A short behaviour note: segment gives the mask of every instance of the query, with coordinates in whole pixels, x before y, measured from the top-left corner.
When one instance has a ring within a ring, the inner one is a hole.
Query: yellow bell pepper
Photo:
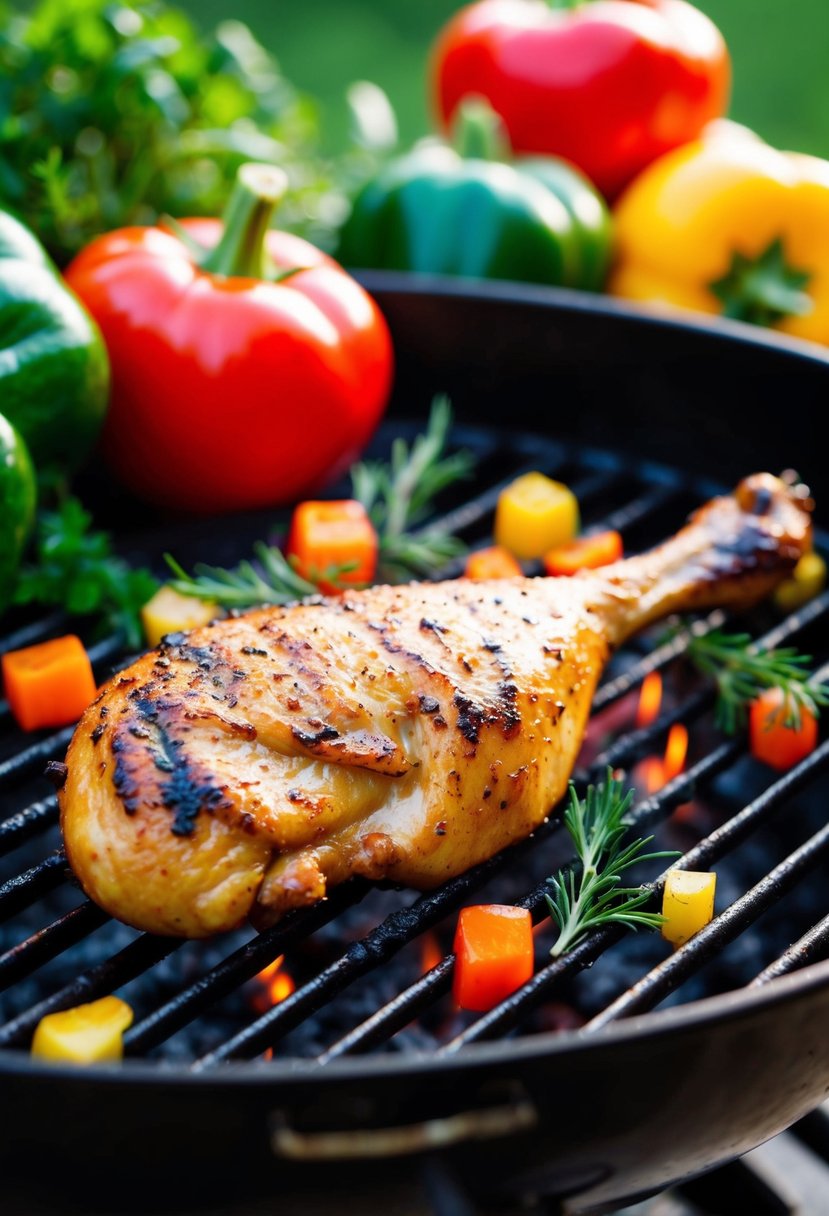
[[[633,301],[658,302],[768,325],[792,336],[829,344],[829,160],[776,150],[734,124],[720,124],[704,139],[684,146],[656,160],[631,185],[616,205],[615,218],[617,261],[609,283],[610,293]]]
[[[186,631],[208,623],[221,613],[216,603],[205,602],[193,597],[182,595],[169,586],[164,585],[155,594],[141,609],[141,620],[147,643],[151,647],[157,647],[164,634],[181,631]]]
[[[39,1059],[79,1063],[89,1063],[121,1060],[123,1053],[123,1033],[133,1022],[133,1011],[127,1003],[115,996],[107,996],[96,1001],[42,1017],[36,1029],[32,1044],[32,1056]]]
[[[663,895],[662,915],[665,919],[661,927],[662,936],[676,946],[684,943],[712,920],[713,915],[716,880],[716,873],[684,871],[678,869],[670,871],[666,878]]]
[[[774,602],[777,608],[786,613],[792,612],[819,594],[826,584],[827,568],[825,560],[817,552],[807,552],[799,559],[791,576],[778,586],[774,594]]]
[[[497,502],[494,527],[494,542],[521,560],[539,558],[548,550],[562,546],[574,538],[579,528],[579,512],[577,500],[569,488],[539,472],[530,472],[519,477],[502,491]]]

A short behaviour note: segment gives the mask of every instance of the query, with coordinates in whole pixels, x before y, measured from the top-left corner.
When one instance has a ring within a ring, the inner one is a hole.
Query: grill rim
[[[660,304],[647,305],[573,289],[495,280],[466,280],[456,277],[407,271],[391,271],[348,268],[350,272],[382,306],[385,296],[445,297],[506,304],[546,306],[555,311],[605,318],[612,321],[629,320],[644,328],[667,329],[686,334],[690,332],[715,341],[717,345],[756,347],[767,352],[771,350],[815,364],[829,366],[829,348],[770,329],[720,316],[704,314]]]

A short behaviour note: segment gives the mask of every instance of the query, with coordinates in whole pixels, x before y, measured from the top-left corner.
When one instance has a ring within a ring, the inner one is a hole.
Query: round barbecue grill
[[[534,836],[424,896],[353,881],[259,935],[247,929],[209,942],[185,943],[130,931],[84,899],[60,852],[56,801],[43,775],[47,761],[62,758],[72,730],[23,737],[2,705],[0,871],[0,1154],[7,1180],[31,1178],[85,1209],[150,1211],[208,1195],[344,1195],[352,1183],[382,1195],[405,1161],[449,1172],[473,1210],[602,1211],[728,1161],[774,1135],[817,1106],[829,1091],[829,920],[826,891],[829,742],[782,776],[749,760],[743,738],[724,739],[712,725],[713,692],[681,660],[691,632],[716,627],[724,618],[715,614],[670,634],[652,628],[613,659],[595,699],[591,729],[574,779],[580,790],[613,767],[640,789],[632,821],[682,856],[679,866],[719,872],[716,920],[673,954],[657,936],[600,929],[560,960],[550,960],[545,879],[569,859],[557,807]],[[420,431],[433,393],[448,391],[456,413],[453,441],[476,455],[476,475],[437,503],[436,521],[474,546],[488,541],[498,491],[523,470],[540,469],[574,487],[587,528],[618,528],[630,553],[668,536],[694,507],[759,468],[796,467],[817,498],[818,547],[829,546],[819,528],[829,483],[813,425],[829,391],[829,354],[740,326],[653,315],[573,292],[364,275],[391,323],[398,355],[396,400],[372,450],[387,453],[392,436]],[[488,1014],[460,1014],[450,1000],[454,917],[464,904],[494,901],[529,907],[538,928],[536,972],[524,987]],[[136,1011],[123,1065],[56,1069],[29,1060],[30,1037],[41,1016],[117,990]],[[165,549],[185,561],[235,562],[274,521],[260,514],[239,516],[217,527],[147,517],[126,505],[118,531],[124,552],[159,565]],[[829,678],[828,591],[787,617],[765,604],[741,623],[768,647],[793,645],[814,655],[817,679]],[[690,748],[683,770],[649,793],[644,778],[676,726],[687,729]],[[639,686],[652,671],[664,676],[665,698],[654,722],[636,727]],[[14,621],[4,650],[67,630],[65,618]],[[117,637],[90,644],[100,678],[126,660]]]

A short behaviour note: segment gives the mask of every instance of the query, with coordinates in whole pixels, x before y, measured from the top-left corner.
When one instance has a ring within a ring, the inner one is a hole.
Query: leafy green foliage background
[[[424,82],[424,61],[435,32],[460,5],[452,0],[234,0],[231,15],[248,23],[279,60],[289,80],[320,98],[324,104],[324,126],[329,140],[336,141],[345,129],[343,90],[346,83],[356,78],[373,79],[387,91],[398,113],[403,139],[408,140],[425,131],[428,121]],[[697,6],[710,15],[720,27],[731,49],[735,72],[732,117],[753,127],[761,136],[777,146],[829,156],[829,3],[825,0],[698,0]],[[230,15],[228,0],[188,0],[182,5],[206,24]]]

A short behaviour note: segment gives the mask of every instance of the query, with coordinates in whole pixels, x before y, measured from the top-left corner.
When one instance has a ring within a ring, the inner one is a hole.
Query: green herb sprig
[[[13,603],[59,606],[72,615],[97,616],[104,628],[120,633],[127,647],[138,648],[142,641],[140,609],[158,588],[158,582],[148,570],[130,567],[127,562],[113,553],[110,537],[106,532],[92,529],[92,518],[77,498],[67,497],[55,511],[43,511],[38,520],[33,557],[19,572],[13,596]]]
[[[451,421],[451,408],[447,399],[440,396],[433,402],[426,430],[409,445],[402,438],[394,441],[390,461],[361,462],[352,468],[353,496],[363,504],[378,532],[381,577],[394,582],[414,576],[431,574],[447,561],[465,551],[459,539],[438,531],[409,531],[427,515],[438,492],[470,472],[474,460],[469,452],[444,453]],[[304,578],[278,548],[260,541],[254,545],[255,564],[247,559],[231,570],[199,564],[190,576],[170,554],[164,556],[175,577],[170,583],[177,592],[231,609],[239,609],[266,604],[283,604],[318,593],[320,582],[337,587],[343,585],[343,575],[354,567],[350,565],[337,566]]]
[[[364,506],[378,532],[381,573],[392,581],[430,574],[448,561],[463,554],[466,548],[459,539],[438,529],[412,531],[428,514],[437,495],[446,487],[469,476],[474,466],[473,454],[463,450],[446,455],[446,447],[452,416],[449,400],[444,395],[433,399],[426,431],[416,437],[410,446],[400,437],[393,442],[390,461],[367,461],[356,464],[351,471],[353,494]]]
[[[701,673],[712,678],[718,687],[714,721],[726,734],[734,734],[745,725],[748,708],[751,702],[769,688],[780,688],[784,695],[785,725],[793,729],[799,729],[802,708],[818,717],[819,707],[829,704],[829,687],[810,682],[809,666],[813,659],[791,647],[768,650],[754,642],[748,633],[729,634],[716,629],[706,634],[693,637],[685,653]]]
[[[196,564],[194,576],[188,575],[176,560],[169,554],[165,554],[165,560],[176,577],[169,582],[173,589],[184,595],[209,601],[229,609],[241,609],[256,605],[281,605],[318,594],[320,581],[338,587],[344,574],[353,569],[353,563],[328,568],[312,581],[303,577],[277,547],[258,541],[253,546],[258,567],[247,559],[231,570],[200,563]]]
[[[574,844],[579,865],[563,870],[546,881],[553,887],[553,894],[545,896],[551,917],[559,929],[559,936],[551,951],[553,957],[561,956],[573,947],[591,930],[612,924],[653,929],[661,926],[664,918],[659,914],[641,910],[652,894],[649,888],[621,886],[622,875],[637,863],[678,855],[667,852],[643,852],[653,836],[623,844],[629,825],[624,820],[633,799],[633,790],[625,791],[609,770],[606,780],[588,788],[585,799],[580,799],[571,783],[569,804],[564,816],[564,824]]]

